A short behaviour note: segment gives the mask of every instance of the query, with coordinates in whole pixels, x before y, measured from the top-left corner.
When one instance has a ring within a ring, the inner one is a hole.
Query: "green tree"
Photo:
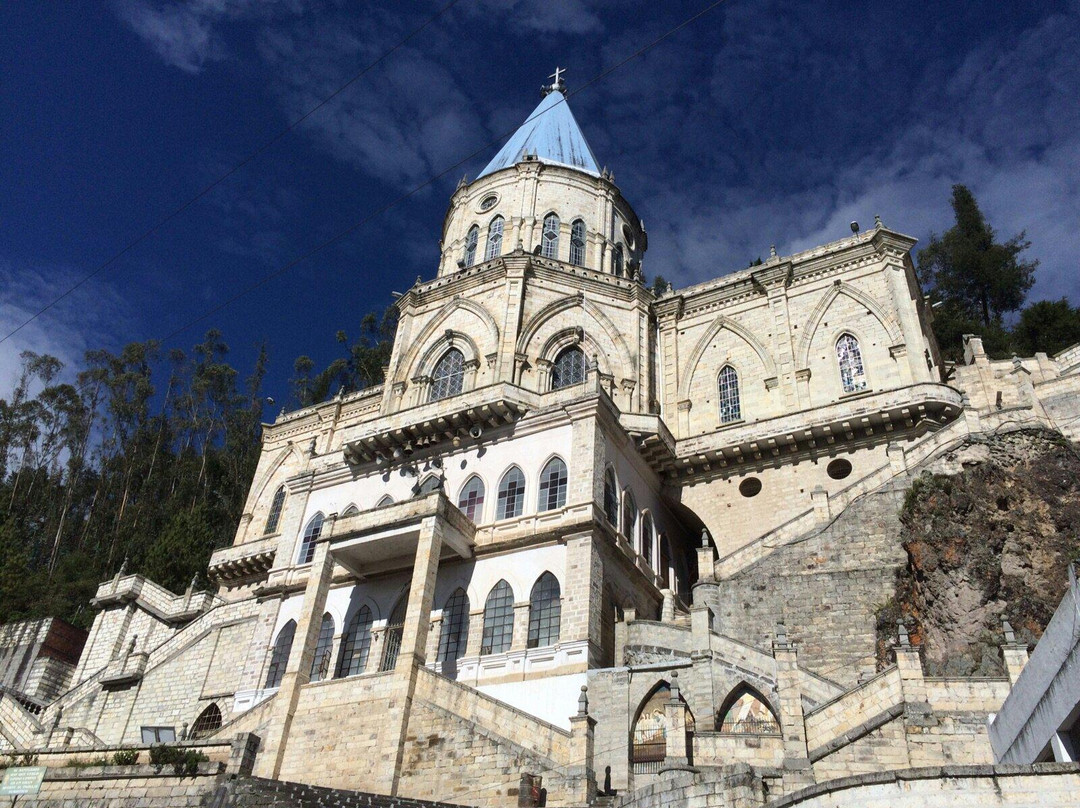
[[[145,561],[141,566],[140,572],[156,582],[175,592],[183,592],[194,575],[204,572],[213,549],[224,544],[226,540],[215,528],[211,514],[206,506],[198,506],[193,510],[176,512],[148,550]]]
[[[1038,262],[1023,260],[1020,255],[1030,246],[1023,232],[1004,242],[997,241],[995,232],[986,220],[970,190],[961,184],[952,188],[952,205],[956,224],[940,236],[931,235],[929,245],[918,254],[918,272],[924,287],[941,307],[935,314],[935,332],[944,353],[953,355],[958,348],[954,342],[957,331],[974,323],[972,330],[983,332],[1002,328],[1002,316],[1019,309],[1034,282],[1034,273]]]
[[[1065,348],[1080,342],[1080,308],[1073,308],[1066,299],[1062,299],[1055,301],[1039,301],[1026,307],[1021,313],[1019,320],[1013,330],[1013,336],[1017,350],[1024,355],[1031,355],[1038,351],[1054,354]]]

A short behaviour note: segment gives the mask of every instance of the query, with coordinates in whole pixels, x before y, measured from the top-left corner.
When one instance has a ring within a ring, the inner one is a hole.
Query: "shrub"
[[[139,751],[126,749],[115,752],[113,756],[113,762],[119,766],[126,766],[135,765],[138,761],[139,755]]]
[[[177,774],[185,773],[189,775],[195,774],[199,763],[210,760],[205,754],[194,750],[185,749],[181,747],[162,744],[150,746],[150,762],[155,765],[172,765]]]

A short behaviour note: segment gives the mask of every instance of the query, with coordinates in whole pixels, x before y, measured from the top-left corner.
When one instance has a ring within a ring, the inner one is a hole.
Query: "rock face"
[[[966,442],[915,481],[905,498],[901,514],[901,537],[908,563],[898,571],[895,597],[878,612],[879,662],[885,662],[889,639],[895,635],[896,619],[904,617],[914,640],[924,645],[924,662],[928,675],[995,675],[1003,672],[999,649],[1002,618],[1007,618],[1024,641],[1036,642],[1067,586],[1067,563],[1080,557],[1080,449],[1054,432],[1026,430]]]

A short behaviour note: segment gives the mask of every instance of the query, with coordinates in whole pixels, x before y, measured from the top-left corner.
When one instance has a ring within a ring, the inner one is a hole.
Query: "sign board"
[[[3,780],[0,784],[0,796],[17,796],[38,793],[40,789],[47,767],[37,766],[35,767],[9,767],[6,771]]]

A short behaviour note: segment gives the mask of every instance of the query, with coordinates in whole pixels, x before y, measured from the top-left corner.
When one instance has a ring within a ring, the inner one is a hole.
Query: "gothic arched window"
[[[384,637],[383,659],[379,671],[389,671],[395,668],[402,642],[404,625],[408,598],[407,594],[402,594],[390,616]]]
[[[614,274],[618,277],[623,277],[624,273],[624,257],[623,250],[621,245],[616,245],[614,249],[613,258],[613,262]]]
[[[264,535],[269,535],[277,532],[286,494],[285,486],[281,485],[274,494],[264,529]]]
[[[542,512],[554,510],[564,507],[566,502],[568,474],[566,465],[562,459],[554,456],[544,467],[540,476],[537,511]]]
[[[501,255],[504,226],[504,220],[502,216],[497,216],[489,223],[485,256],[485,260],[490,260]]]
[[[552,365],[551,376],[551,390],[556,390],[583,382],[586,373],[584,352],[578,347],[572,346],[563,350],[556,358]]]
[[[618,529],[619,507],[618,489],[613,469],[608,467],[604,476],[603,504],[604,508],[604,513],[609,523]]]
[[[654,529],[651,514],[645,512],[641,518],[641,554],[645,561],[651,566],[653,558]]]
[[[450,348],[445,352],[436,365],[432,373],[429,401],[436,401],[460,394],[463,388],[464,376],[464,357],[461,351],[455,348]]]
[[[541,254],[545,257],[558,260],[559,231],[560,223],[559,217],[554,213],[550,213],[544,218],[542,236],[541,240],[542,246]]]
[[[631,546],[635,546],[636,539],[637,513],[637,507],[635,499],[631,491],[628,488],[623,495],[623,519],[622,530],[623,534],[628,540]]]
[[[309,564],[313,559],[315,551],[315,545],[320,536],[324,521],[324,517],[321,512],[317,512],[309,521],[303,534],[297,558],[297,564]]]
[[[544,572],[537,580],[531,591],[527,648],[535,648],[553,645],[559,641],[561,606],[559,582],[551,572]]]
[[[281,629],[274,644],[264,686],[266,689],[279,687],[285,672],[292,646],[297,623],[293,620],[289,620]]]
[[[463,589],[457,588],[447,601],[443,609],[437,658],[439,662],[445,664],[454,662],[465,653],[467,646],[470,604],[467,595]]]
[[[851,333],[844,333],[838,339],[836,345],[836,351],[843,391],[847,393],[856,392],[866,389],[867,383],[862,356],[858,341]]]
[[[328,613],[324,613],[320,626],[320,630],[310,672],[310,682],[318,682],[329,676],[335,625],[332,616]]]
[[[520,516],[523,511],[525,492],[525,479],[521,469],[514,465],[505,473],[500,482],[497,497],[497,519],[506,519]]]
[[[740,392],[737,371],[730,365],[725,365],[721,370],[718,377],[718,395],[720,419],[721,423],[728,423],[741,420]]]
[[[482,519],[482,510],[485,497],[485,485],[479,476],[472,475],[461,490],[458,500],[458,507],[474,524]]]
[[[441,489],[443,482],[443,478],[432,473],[421,482],[416,490],[416,496],[422,496]]]
[[[512,589],[505,580],[500,580],[489,593],[485,602],[481,654],[493,654],[502,653],[510,649],[512,640],[514,616]]]
[[[479,232],[478,226],[474,224],[469,230],[466,236],[464,248],[463,260],[463,264],[466,268],[475,264],[478,244]]]
[[[383,507],[394,503],[394,498],[387,494],[382,496],[376,504],[376,507]]]
[[[211,703],[200,714],[194,722],[187,737],[192,740],[206,737],[212,734],[221,728],[222,724],[222,715],[219,707],[215,703]]]
[[[350,517],[359,514],[359,509],[354,503],[350,503],[346,508],[341,514],[342,518]]]
[[[585,224],[583,220],[579,219],[573,222],[571,228],[570,251],[569,257],[570,263],[579,266],[584,266],[585,261],[586,235]]]
[[[670,573],[671,559],[670,543],[666,534],[661,533],[659,540],[659,569],[658,571],[663,583],[663,588],[671,588],[671,577]]]
[[[372,616],[371,610],[366,604],[356,611],[347,625],[341,641],[341,646],[335,678],[342,678],[362,673],[366,669],[371,642]]]

